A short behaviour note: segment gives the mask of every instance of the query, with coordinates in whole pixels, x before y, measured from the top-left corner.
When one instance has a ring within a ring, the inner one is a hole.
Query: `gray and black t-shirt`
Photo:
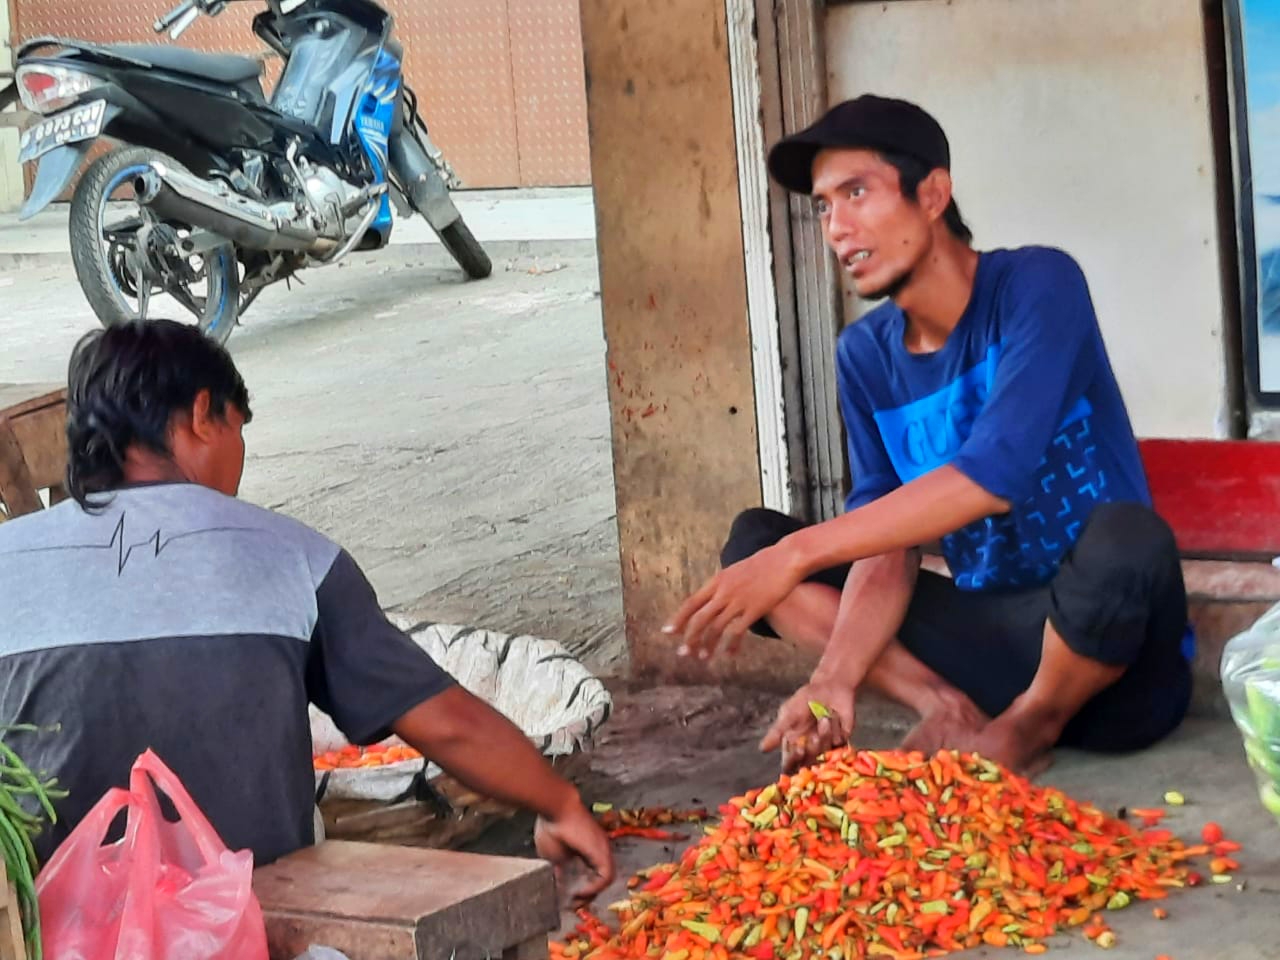
[[[350,741],[365,744],[384,738],[398,716],[453,684],[452,678],[385,617],[365,576],[345,550],[298,522],[196,485],[177,483],[132,487],[116,491],[101,512],[87,514],[74,501],[0,525],[0,723],[62,724],[58,734],[12,734],[9,740],[32,767],[56,775],[71,795],[56,805],[61,822],[36,843],[42,862],[110,787],[127,785],[131,764],[149,747],[174,770],[231,849],[251,848],[260,865],[313,842],[313,777],[308,700],[330,715]]]

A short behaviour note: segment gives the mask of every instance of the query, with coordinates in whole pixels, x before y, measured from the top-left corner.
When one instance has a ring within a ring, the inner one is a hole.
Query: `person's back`
[[[233,849],[251,848],[261,863],[312,842],[312,776],[306,675],[320,606],[340,605],[341,570],[324,585],[341,552],[330,541],[292,521],[196,484],[176,482],[117,489],[101,509],[89,513],[72,501],[0,526],[0,583],[19,585],[5,600],[6,631],[0,638],[0,715],[60,730],[27,736],[15,743],[34,768],[52,770],[76,789],[58,805],[62,823],[39,838],[42,860],[109,787],[127,785],[127,772],[134,759],[149,747],[172,766]]]
[[[59,823],[36,841],[43,862],[110,787],[126,786],[134,759],[150,748],[175,772],[230,849],[250,849],[260,865],[314,842],[314,782],[308,704],[325,711],[351,743],[367,745],[394,734],[481,795],[536,813],[535,847],[556,864],[581,857],[596,874],[580,892],[592,896],[610,883],[615,870],[607,838],[570,783],[559,777],[519,728],[457,683],[384,615],[373,588],[348,552],[301,524],[235,499],[244,468],[243,426],[251,419],[247,389],[229,354],[193,328],[165,320],[120,325],[85,335],[73,354],[68,375],[66,487],[73,501],[0,526],[0,580],[6,623],[0,638],[0,716],[9,724],[36,725],[37,732],[10,731],[5,738],[40,774],[56,777],[69,796],[55,804]]]

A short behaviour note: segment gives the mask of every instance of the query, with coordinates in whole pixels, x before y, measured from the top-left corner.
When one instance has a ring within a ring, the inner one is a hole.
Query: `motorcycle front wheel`
[[[491,260],[460,216],[452,224],[436,232],[443,245],[471,280],[488,278],[493,270]]]
[[[240,274],[234,246],[228,243],[201,254],[180,257],[173,253],[175,242],[190,233],[190,225],[162,221],[149,209],[136,203],[132,184],[154,159],[181,171],[183,166],[161,152],[139,147],[124,147],[102,156],[86,169],[74,192],[70,209],[70,238],[72,259],[80,286],[99,321],[107,326],[138,320],[191,318],[206,336],[223,345],[236,325],[239,312]]]

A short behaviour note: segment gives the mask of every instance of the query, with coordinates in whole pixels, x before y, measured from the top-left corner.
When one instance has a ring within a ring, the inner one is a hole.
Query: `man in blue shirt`
[[[938,123],[915,104],[865,95],[837,106],[811,127],[778,143],[769,155],[770,172],[784,188],[813,197],[826,239],[862,298],[887,301],[841,332],[837,350],[837,382],[854,484],[842,516],[810,527],[774,511],[751,509],[737,518],[722,556],[723,570],[685,602],[666,630],[683,637],[682,653],[704,656],[737,646],[747,629],[785,637],[823,653],[811,681],[784,705],[761,748],[783,748],[783,765],[792,768],[851,736],[857,691],[866,683],[917,710],[922,719],[903,744],[909,749],[970,749],[1020,770],[1036,769],[1056,743],[1118,752],[1146,747],[1178,726],[1189,701],[1191,640],[1181,568],[1172,532],[1153,511],[1136,440],[1104,346],[1084,275],[1068,254],[1045,247],[977,252],[952,195],[949,144]],[[951,578],[921,570],[921,547],[940,540]],[[825,703],[832,715],[815,719],[809,702]]]

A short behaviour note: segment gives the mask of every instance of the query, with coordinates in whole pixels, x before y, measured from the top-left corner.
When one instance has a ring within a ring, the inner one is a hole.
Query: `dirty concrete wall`
[[[951,139],[958,200],[981,248],[1032,243],[1062,246],[1079,259],[1090,281],[1107,344],[1138,432],[1148,436],[1217,436],[1224,401],[1223,294],[1218,260],[1220,239],[1201,0],[921,0],[832,6],[826,19],[831,101],[869,90],[914,98],[936,114]]]
[[[624,603],[634,675],[697,680],[695,669],[676,660],[673,642],[660,634],[660,626],[684,598],[716,570],[718,552],[734,514],[761,501],[761,496],[724,0],[581,0],[603,313],[606,338]],[[781,646],[762,643],[714,670],[760,682],[777,672]]]

